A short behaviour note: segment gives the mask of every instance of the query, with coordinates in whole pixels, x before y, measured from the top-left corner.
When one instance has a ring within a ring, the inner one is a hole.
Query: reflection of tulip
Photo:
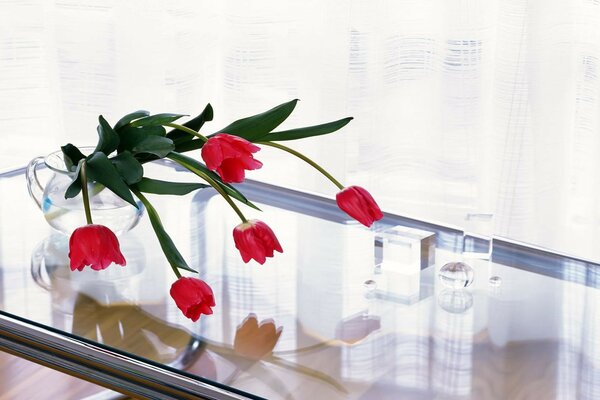
[[[262,265],[266,261],[266,257],[274,257],[274,251],[283,252],[282,248],[274,233],[268,225],[261,221],[255,220],[251,220],[237,226],[233,231],[233,235],[236,248],[239,250],[243,260],[246,263],[253,259]]]
[[[201,314],[211,315],[213,312],[211,308],[215,306],[215,302],[212,290],[209,285],[200,279],[194,278],[181,277],[171,285],[170,293],[176,304],[186,317],[191,319],[194,322],[198,320]]]
[[[225,183],[238,183],[243,181],[245,177],[245,170],[254,170],[262,167],[262,163],[254,158],[252,154],[260,150],[259,147],[240,137],[221,133],[210,138],[203,146],[201,152],[202,157],[209,169],[217,172]]]
[[[260,360],[271,354],[282,332],[282,328],[276,329],[274,322],[270,320],[263,320],[259,326],[256,315],[250,314],[237,329],[234,341],[234,351],[241,356],[251,360]]]
[[[90,265],[93,270],[101,270],[106,268],[113,262],[120,265],[126,265],[126,261],[120,250],[119,243],[114,233],[108,228],[102,225],[89,224],[76,229],[72,234],[69,241],[69,249],[70,267],[73,271],[76,269],[82,271],[86,265]]]
[[[365,226],[370,227],[374,222],[384,217],[379,207],[369,192],[363,188],[358,186],[350,186],[337,193],[336,198],[337,203],[340,208],[349,215]]]

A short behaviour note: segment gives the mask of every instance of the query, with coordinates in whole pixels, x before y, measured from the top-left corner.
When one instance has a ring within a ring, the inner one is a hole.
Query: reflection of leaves
[[[339,391],[343,393],[348,393],[344,386],[337,381],[337,380],[322,372],[306,367],[302,365],[293,363],[278,357],[272,356],[267,360],[274,364],[287,369],[304,374],[304,375],[309,376],[324,382],[330,385]]]
[[[381,326],[380,318],[377,316],[360,314],[341,321],[338,324],[336,328],[336,338],[348,344],[354,344],[365,338],[373,332],[379,330]]]
[[[171,326],[160,320],[143,312],[138,306],[125,304],[103,306],[86,295],[79,293],[76,299],[73,314],[73,333],[104,344],[113,347],[160,362],[171,362],[177,358],[181,351],[185,350],[192,337],[189,333],[175,326]],[[174,348],[173,352],[166,352],[165,348]]]

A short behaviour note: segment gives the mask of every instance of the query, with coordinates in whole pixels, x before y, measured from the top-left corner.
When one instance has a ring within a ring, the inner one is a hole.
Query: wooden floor
[[[70,376],[65,374],[0,351],[0,400],[43,400],[48,399],[79,400],[91,395],[101,392],[104,388]]]

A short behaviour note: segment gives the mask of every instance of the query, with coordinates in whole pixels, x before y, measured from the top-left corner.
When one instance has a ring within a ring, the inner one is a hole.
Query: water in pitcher
[[[133,227],[137,222],[142,209],[137,209],[115,196],[108,189],[104,189],[92,196],[91,201],[93,223],[98,224],[105,225],[118,235],[127,231]],[[75,229],[86,224],[85,214],[81,197],[81,194],[74,198],[68,199],[64,199],[64,192],[52,192],[44,194],[42,205],[42,210],[47,221],[52,227],[66,234],[70,234]]]

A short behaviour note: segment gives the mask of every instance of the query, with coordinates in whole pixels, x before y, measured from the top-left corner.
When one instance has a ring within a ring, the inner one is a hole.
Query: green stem
[[[207,143],[208,139],[208,138],[199,133],[192,129],[175,123],[167,123],[162,125],[167,126],[168,126],[187,133],[196,137],[197,137]]]
[[[214,179],[204,172],[193,167],[177,157],[173,157],[173,153],[171,153],[166,157],[172,160],[189,170],[209,183],[228,203],[244,223],[248,222],[248,220],[237,206],[230,197]]]
[[[87,169],[86,161],[85,158],[82,162],[80,174],[81,181],[82,187],[82,194],[83,200],[86,219],[87,224],[93,224],[90,207],[89,200],[87,173],[86,169]]]
[[[343,185],[324,169],[318,164],[306,156],[286,146],[272,142],[266,141],[264,142],[258,142],[258,144],[274,147],[287,152],[299,158],[307,163],[316,169],[326,177],[333,183],[341,190],[344,189],[344,185]]]

